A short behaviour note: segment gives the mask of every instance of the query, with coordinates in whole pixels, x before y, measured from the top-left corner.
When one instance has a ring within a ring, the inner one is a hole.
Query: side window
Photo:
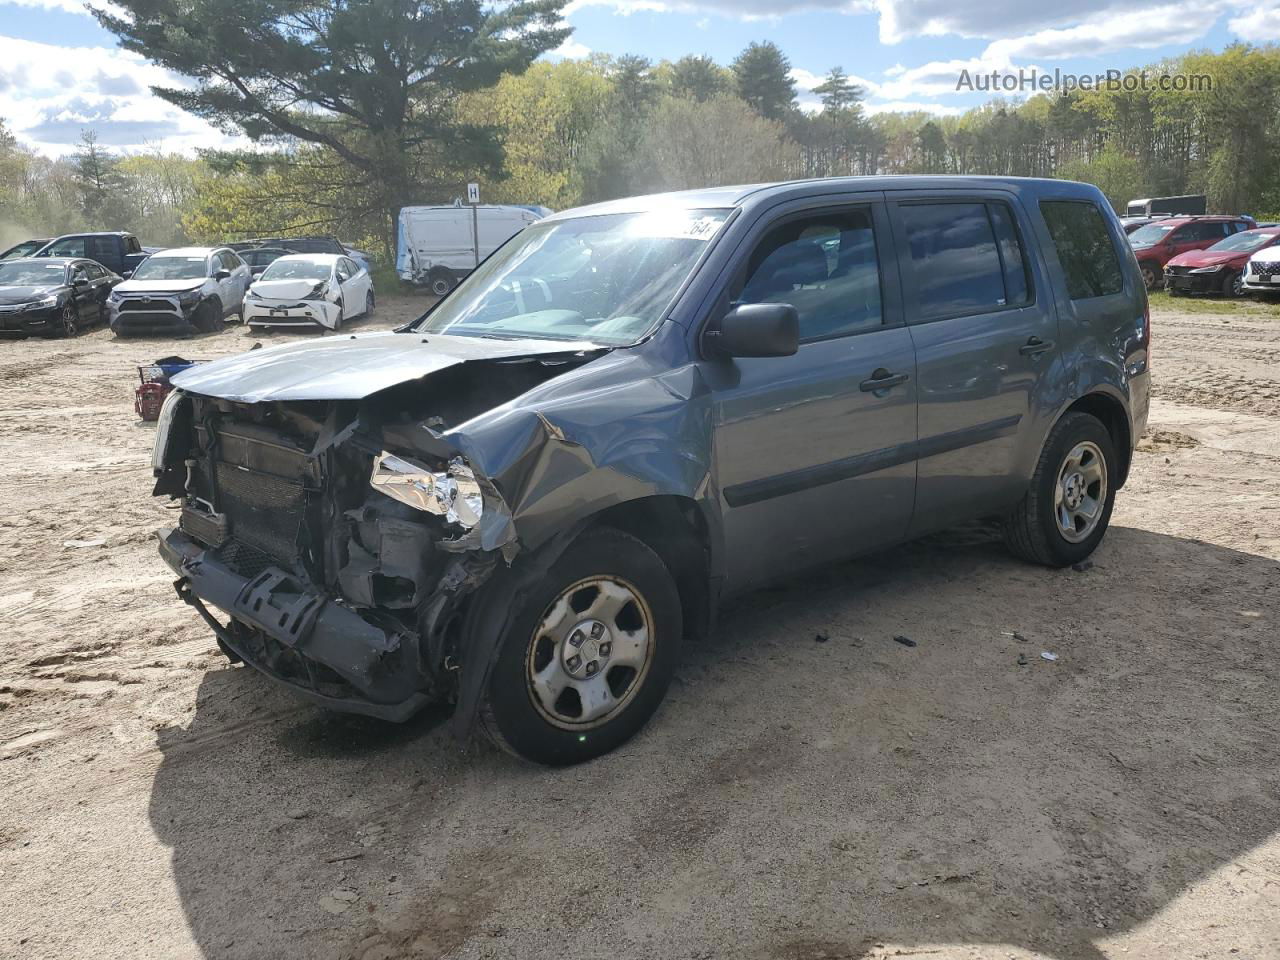
[[[1064,272],[1069,296],[1074,301],[1119,293],[1124,286],[1119,260],[1102,215],[1093,203],[1086,201],[1042,201],[1040,207]]]
[[[48,252],[48,256],[59,257],[86,257],[85,249],[86,245],[84,237],[74,237],[54,244]]]
[[[100,262],[106,259],[111,259],[115,249],[113,238],[103,237],[90,237],[85,241],[86,257]]]
[[[137,238],[133,236],[126,237],[126,252],[130,254],[136,254],[142,252],[140,243]]]
[[[342,259],[338,259],[336,266],[336,271],[339,282],[346,282],[351,279],[352,274],[348,267],[348,262]]]
[[[799,311],[801,341],[810,341],[843,336],[880,327],[883,322],[880,275],[871,210],[860,208],[786,223],[769,233],[751,255],[738,303],[790,303]]]
[[[71,279],[73,284],[78,281],[90,279],[90,274],[86,265],[78,264],[72,268]]]
[[[343,260],[346,264],[349,272],[352,277],[359,273],[362,268],[354,261],[350,259]]]
[[[1009,306],[1024,306],[1032,302],[1030,271],[1012,211],[1006,203],[990,202],[987,206],[997,241],[1005,280],[1006,300]]]
[[[903,203],[900,207],[911,255],[912,282],[916,287],[920,321],[993,311],[1010,306],[1010,295],[1006,288],[1006,275],[992,222],[984,202],[939,202],[935,203]],[[1025,272],[1020,295],[1025,297]]]

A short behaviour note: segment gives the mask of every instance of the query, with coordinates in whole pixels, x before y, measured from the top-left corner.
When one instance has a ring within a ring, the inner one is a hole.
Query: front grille
[[[161,312],[170,314],[180,312],[177,302],[166,298],[126,298],[120,302],[117,309],[121,313],[152,313]]]
[[[237,540],[261,551],[292,567],[296,564],[306,511],[306,492],[301,484],[219,461],[216,472],[217,487],[221,506],[229,521],[231,535]]]
[[[217,553],[217,558],[238,575],[251,580],[269,568],[277,565],[277,561],[268,554],[239,540],[229,540]]]
[[[1251,271],[1253,276],[1261,280],[1270,281],[1276,276],[1280,274],[1280,262],[1268,262],[1266,263],[1254,261],[1251,265]]]

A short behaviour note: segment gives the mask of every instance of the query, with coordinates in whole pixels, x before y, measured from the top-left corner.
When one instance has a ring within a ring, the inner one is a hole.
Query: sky
[[[866,111],[923,110],[939,115],[958,114],[991,98],[991,93],[955,89],[963,69],[973,75],[1032,69],[1089,75],[1139,66],[1194,49],[1220,50],[1234,42],[1280,42],[1280,0],[1078,0],[1071,4],[1017,0],[571,0],[565,14],[575,33],[552,58],[632,53],[658,60],[703,53],[726,65],[751,41],[772,40],[790,57],[802,108],[817,108],[812,90],[831,67],[840,66],[863,87]],[[22,142],[49,156],[73,151],[83,129],[93,128],[102,143],[121,153],[160,149],[192,153],[198,148],[233,146],[235,139],[153,96],[150,85],[180,85],[180,80],[117,46],[113,36],[96,24],[81,0],[0,0],[0,116]]]

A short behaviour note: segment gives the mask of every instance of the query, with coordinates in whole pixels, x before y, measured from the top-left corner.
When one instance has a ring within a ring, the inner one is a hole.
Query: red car
[[[1132,233],[1128,238],[1136,256],[1148,289],[1152,289],[1161,281],[1165,265],[1176,256],[1190,251],[1205,249],[1228,237],[1253,228],[1255,224],[1250,218],[1228,216],[1197,216],[1193,217],[1173,217],[1149,224]]]
[[[1251,255],[1260,250],[1280,243],[1280,226],[1248,230],[1233,235],[1205,249],[1182,253],[1168,261],[1164,271],[1166,288],[1170,294],[1219,292],[1225,295],[1238,297],[1245,294],[1243,279],[1245,266]]]

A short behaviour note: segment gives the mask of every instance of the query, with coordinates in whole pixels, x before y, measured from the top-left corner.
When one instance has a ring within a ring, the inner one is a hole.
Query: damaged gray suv
[[[615,748],[638,731],[661,704],[684,641],[708,633],[723,599],[797,572],[980,517],[1000,518],[1014,554],[1055,568],[1083,560],[1100,542],[1147,417],[1149,324],[1145,287],[1120,225],[1095,187],[1047,180],[887,177],[720,189],[620,201],[555,215],[519,233],[426,315],[401,329],[257,350],[181,374],[160,420],[154,459],[157,495],[181,499],[180,525],[158,535],[179,594],[209,623],[223,651],[325,707],[402,721],[433,702],[449,703],[460,736],[478,722],[501,747],[545,764],[577,763]]]

